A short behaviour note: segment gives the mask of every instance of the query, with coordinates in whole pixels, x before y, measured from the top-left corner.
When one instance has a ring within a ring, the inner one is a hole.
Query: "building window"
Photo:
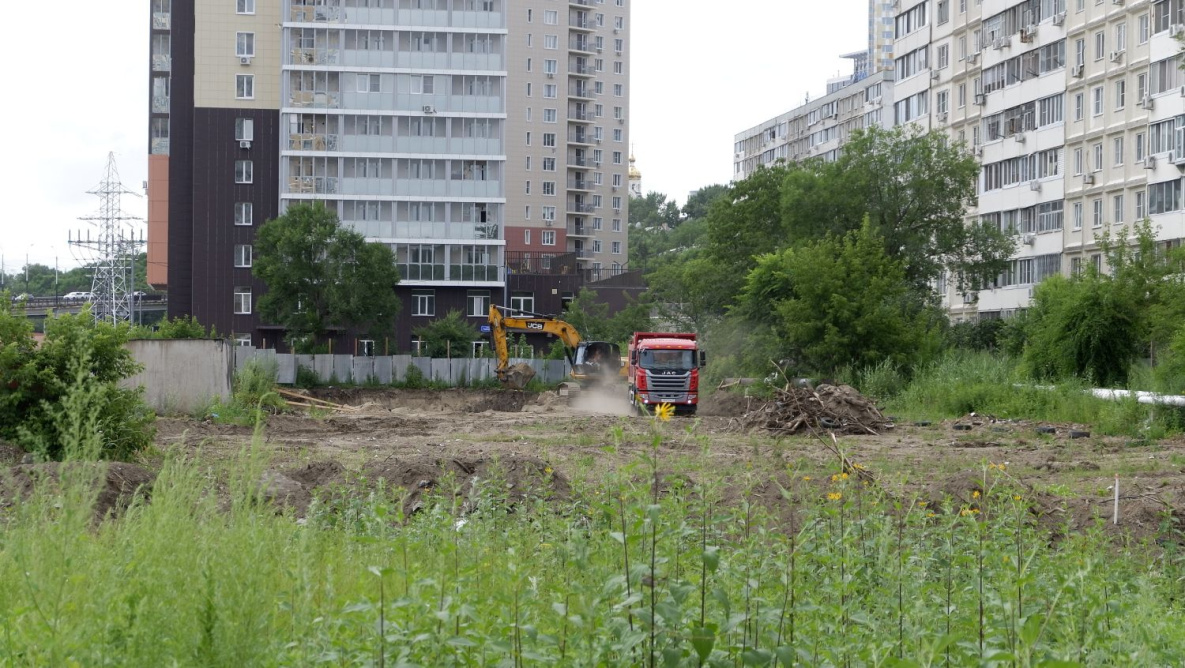
[[[253,183],[253,164],[251,160],[237,160],[235,163],[235,183],[240,184],[249,184]]]
[[[1154,215],[1179,210],[1181,206],[1181,179],[1177,178],[1169,181],[1148,185],[1148,215]]]
[[[250,287],[240,286],[234,287],[234,314],[251,314],[252,302],[252,293]]]
[[[232,338],[233,338],[237,347],[248,347],[252,346],[251,334],[232,334]]]
[[[236,99],[254,99],[254,75],[246,74],[236,74]]]
[[[1098,86],[1092,89],[1092,116],[1099,116],[1103,114],[1104,100],[1104,90],[1102,86]]]
[[[554,221],[556,217],[556,206],[543,206],[542,211],[543,221]],[[546,236],[543,238],[546,239]]]
[[[510,306],[512,310],[522,312],[533,313],[535,310],[535,305],[534,297],[532,292],[514,292],[511,298],[511,302]]]
[[[544,35],[544,48],[546,49],[553,50],[558,49],[558,35]]]
[[[553,75],[557,73],[558,69],[558,61],[554,59],[545,59],[545,65],[544,70],[545,74]]]
[[[237,0],[236,14],[255,14],[255,0]]]
[[[613,241],[611,244],[611,249],[612,254],[621,254],[621,249],[622,243],[619,241]]]
[[[592,253],[602,253],[602,244],[601,240],[593,240],[592,249]]]
[[[411,339],[411,352],[413,356],[421,356],[423,348],[423,338],[417,335],[413,335]]]
[[[613,178],[612,185],[615,187],[620,187],[622,184],[623,178],[622,180],[622,176],[619,172],[618,174],[612,174]]]
[[[556,159],[552,157],[544,157],[543,160],[542,167],[543,171],[548,171],[552,172],[556,171]]]
[[[1145,192],[1141,190],[1135,193],[1135,217],[1136,221],[1142,221],[1147,215],[1146,209]]]
[[[1084,95],[1081,93],[1076,93],[1074,100],[1074,120],[1079,121],[1083,120],[1084,108]]]
[[[1121,193],[1113,198],[1113,224],[1120,224],[1124,222],[1124,197]]]
[[[620,211],[622,207],[622,197],[618,196],[614,196],[612,199],[612,208],[615,210]]]
[[[236,56],[241,57],[254,57],[255,53],[254,32],[236,32]]]
[[[544,15],[544,23],[548,25],[558,25],[558,11],[554,10],[545,10]]]
[[[531,234],[532,230],[528,228],[524,230],[524,245],[531,245]]]
[[[1095,143],[1092,149],[1093,155],[1093,171],[1097,172],[1102,170],[1103,166],[1103,143]]]
[[[546,196],[553,196],[556,194],[555,185],[555,181],[542,181],[543,189],[542,194]]]
[[[1124,138],[1121,136],[1115,138],[1113,142],[1114,161],[1114,165],[1118,166],[1123,164],[1124,160]]]
[[[556,246],[556,234],[554,230],[542,230],[542,245],[547,246]]]
[[[236,118],[235,125],[235,141],[249,141],[253,140],[253,120],[249,118]]]
[[[435,297],[434,290],[414,290],[412,294],[412,316],[435,316]]]
[[[1116,110],[1123,110],[1125,103],[1126,81],[1121,79],[1115,83],[1115,98]]]
[[[381,92],[381,76],[378,74],[359,74],[356,76],[357,92],[362,93],[374,93]]]
[[[557,110],[553,108],[544,108],[544,117],[543,119],[545,123],[557,123]]]
[[[624,93],[624,85],[616,82],[613,86],[614,96],[618,97],[622,97]]]
[[[556,84],[544,84],[544,91],[543,98],[553,99],[557,98],[558,88]]]
[[[543,147],[556,147],[556,133],[543,133]]]
[[[612,221],[612,232],[621,232],[622,224],[622,220],[619,218],[613,218]]]
[[[949,64],[949,45],[943,44],[938,47],[937,52],[937,69],[945,69]]]
[[[1105,52],[1105,35],[1103,31],[1097,31],[1094,36],[1094,60],[1098,61],[1103,59]]]
[[[1144,14],[1139,17],[1138,24],[1138,38],[1139,44],[1145,44],[1149,39],[1150,34],[1149,31],[1150,23],[1148,14]]]
[[[1101,198],[1092,200],[1092,207],[1093,211],[1092,220],[1092,227],[1097,228],[1102,226],[1103,206],[1103,202]]]
[[[490,308],[491,299],[489,290],[469,290],[467,293],[467,314],[471,317],[488,317]]]
[[[234,245],[234,266],[238,268],[248,268],[252,266],[252,245]]]
[[[1081,202],[1075,202],[1073,205],[1073,230],[1079,230],[1082,228],[1083,216],[1083,208]]]
[[[1135,137],[1135,160],[1138,162],[1143,162],[1145,155],[1144,156],[1145,144],[1145,137],[1144,133],[1138,133]]]
[[[1126,50],[1126,23],[1120,23],[1116,25],[1115,32],[1115,50],[1121,52]]]
[[[234,224],[238,226],[249,226],[253,224],[253,203],[249,202],[239,202],[234,204]]]

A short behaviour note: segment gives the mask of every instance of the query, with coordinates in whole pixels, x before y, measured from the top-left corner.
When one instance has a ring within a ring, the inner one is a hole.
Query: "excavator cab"
[[[573,377],[582,384],[592,384],[612,381],[620,375],[621,365],[620,345],[602,341],[582,342],[578,345],[572,362],[573,368]]]

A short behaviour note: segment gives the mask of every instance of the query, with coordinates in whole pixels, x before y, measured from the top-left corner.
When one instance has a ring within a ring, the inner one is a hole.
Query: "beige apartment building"
[[[624,0],[522,0],[509,2],[507,66],[508,82],[506,148],[506,252],[525,264],[549,262],[555,254],[573,254],[576,270],[593,282],[624,272],[627,261],[629,108],[630,48],[629,4]]]

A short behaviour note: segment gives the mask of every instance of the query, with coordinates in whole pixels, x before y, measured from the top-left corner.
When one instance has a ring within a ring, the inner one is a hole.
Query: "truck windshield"
[[[639,356],[639,364],[643,369],[666,371],[687,371],[694,368],[694,351],[688,350],[642,350]]]

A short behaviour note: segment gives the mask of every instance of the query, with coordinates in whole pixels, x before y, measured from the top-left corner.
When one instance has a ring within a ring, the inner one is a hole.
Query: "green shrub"
[[[320,380],[318,375],[314,369],[307,366],[298,364],[296,370],[294,386],[305,389],[311,389],[321,385]]]
[[[967,321],[952,324],[947,332],[947,342],[951,347],[968,350],[994,350],[1000,347],[1001,340],[1007,327],[1007,321],[1000,319],[987,319],[971,322]]]
[[[414,333],[422,338],[423,344],[420,355],[434,358],[455,357],[471,357],[471,343],[479,338],[479,332],[460,311],[452,310],[444,317],[436,320],[430,324],[417,328]]]
[[[142,388],[128,389],[118,386],[119,381],[136,373],[140,369],[125,346],[130,328],[95,322],[86,308],[80,314],[55,316],[46,320],[46,335],[40,346],[33,345],[31,324],[19,313],[13,313],[10,300],[0,299],[0,435],[47,460],[58,460],[66,456],[67,434],[82,429],[81,419],[99,442],[91,455],[114,459],[128,459],[151,444],[154,436],[154,414],[144,401]]]

